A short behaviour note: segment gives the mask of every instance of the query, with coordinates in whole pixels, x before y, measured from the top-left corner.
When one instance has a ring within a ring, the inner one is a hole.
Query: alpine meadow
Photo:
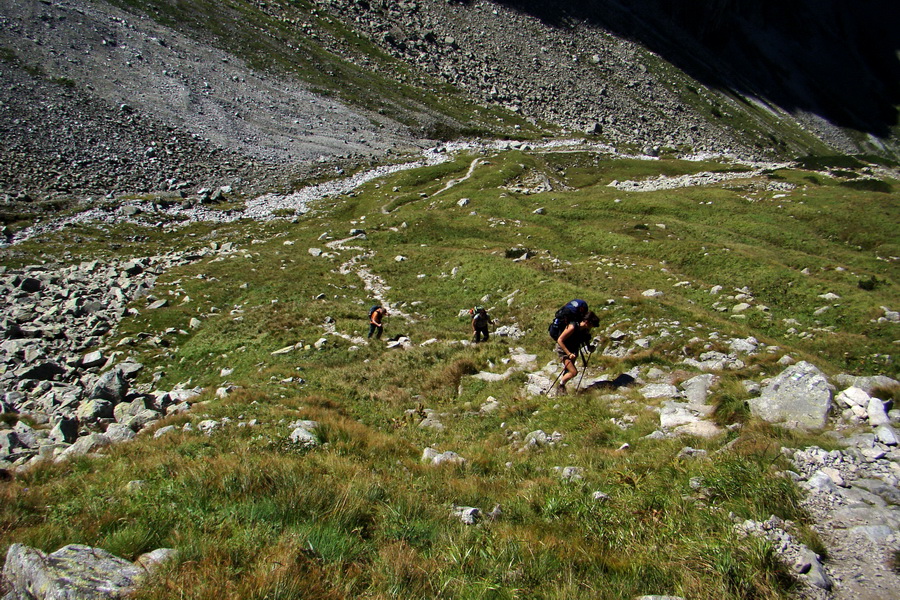
[[[858,8],[808,0],[780,11],[723,0],[697,2],[582,0],[560,4],[505,0],[178,0],[0,0],[0,559],[2,600],[126,598],[154,600],[421,599],[900,599],[900,377],[894,355],[900,341],[900,168],[898,9],[880,0]],[[547,332],[559,309],[576,298],[600,319],[568,356]]]

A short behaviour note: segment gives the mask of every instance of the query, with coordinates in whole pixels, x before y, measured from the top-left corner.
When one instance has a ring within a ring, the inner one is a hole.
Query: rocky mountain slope
[[[810,24],[800,29],[796,10],[773,22],[767,14],[718,3],[705,16],[655,1],[626,6],[615,2],[575,2],[552,10],[541,3],[433,0],[396,2],[335,0],[297,3],[245,2],[241,12],[200,1],[190,8],[160,0],[103,2],[3,0],[0,4],[2,171],[0,187],[7,195],[164,191],[190,185],[256,183],[276,165],[308,173],[317,161],[355,161],[422,146],[426,138],[454,136],[470,130],[495,135],[516,135],[510,125],[520,119],[519,134],[571,130],[649,152],[676,151],[731,153],[745,157],[845,152],[895,153],[896,104],[890,81],[898,80],[896,58],[889,56],[888,3],[873,3],[858,20],[834,10],[812,11]],[[864,23],[874,23],[873,39],[864,38]]]

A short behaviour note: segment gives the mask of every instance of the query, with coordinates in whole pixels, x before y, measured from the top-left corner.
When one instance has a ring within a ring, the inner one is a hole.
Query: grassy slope
[[[376,182],[295,223],[193,227],[165,237],[148,230],[142,244],[128,243],[122,230],[122,252],[140,254],[225,240],[237,242],[243,251],[228,259],[186,267],[165,275],[154,293],[176,301],[123,323],[116,337],[176,329],[169,345],[140,344],[131,350],[145,366],[144,381],[162,369],[161,388],[188,381],[206,387],[208,403],[166,424],[229,416],[233,422],[214,436],[183,433],[118,446],[104,458],[87,458],[34,471],[0,487],[0,547],[18,540],[51,551],[67,543],[88,543],[130,557],[160,546],[178,547],[182,558],[138,594],[138,598],[431,598],[623,598],[652,593],[698,598],[776,598],[792,585],[764,543],[734,537],[727,514],[764,520],[772,513],[798,522],[799,535],[812,545],[793,485],[772,472],[785,467],[778,446],[829,442],[767,427],[748,417],[740,379],[776,373],[782,351],[810,360],[828,372],[897,374],[891,359],[897,326],[871,323],[897,295],[898,217],[894,193],[853,190],[824,175],[794,169],[724,186],[635,194],[607,188],[609,181],[714,169],[713,164],[608,160],[585,154],[537,155],[513,152],[489,157],[469,180],[430,199],[420,197],[466,172],[473,157]],[[523,375],[492,384],[465,377],[476,369],[501,370],[508,344],[498,340],[473,348],[447,342],[466,338],[468,325],[456,314],[488,294],[492,317],[530,332],[520,344],[545,363],[552,355],[544,330],[554,308],[574,296],[584,297],[601,310],[602,327],[658,336],[649,350],[624,360],[596,359],[612,375],[638,364],[671,368],[680,379],[694,374],[678,365],[686,345],[695,356],[717,331],[724,337],[752,335],[783,350],[751,359],[743,371],[724,374],[713,395],[721,423],[745,422],[744,429],[717,440],[644,440],[659,424],[652,402],[627,389],[619,396],[586,395],[552,400],[522,397]],[[372,303],[356,274],[341,275],[336,267],[358,252],[315,258],[307,252],[325,231],[340,239],[352,227],[365,227],[369,239],[353,242],[375,253],[364,262],[391,286],[388,297],[420,320],[409,324],[395,314],[386,319],[387,335],[408,332],[416,343],[436,336],[441,342],[403,352],[331,339],[326,346],[273,357],[274,349],[322,337],[325,316],[332,316],[339,332],[365,334],[365,309]],[[768,310],[738,320],[714,309],[710,286],[747,287]],[[60,254],[79,234],[84,257],[93,253],[89,227],[16,248],[22,259]],[[298,418],[318,419],[326,447],[301,452],[287,443],[288,423]],[[572,188],[529,196],[508,192],[503,186],[538,171]],[[469,528],[448,517],[450,503],[504,510],[500,520]],[[511,441],[534,429],[564,433],[564,444],[523,455]],[[469,460],[463,467],[430,468],[418,462],[426,446],[455,451]],[[739,442],[705,462],[675,458],[685,444],[713,451],[737,437]],[[442,433],[417,428],[416,406],[444,412]],[[224,367],[235,369],[227,379],[243,388],[222,401],[212,398]],[[759,189],[769,179],[801,185],[784,199]],[[559,465],[584,467],[584,480],[564,484],[552,470]],[[537,257],[520,263],[505,258],[505,250],[520,245],[538,251]],[[503,405],[497,413],[478,415],[478,408],[490,394]],[[816,317],[828,291],[841,295],[838,307]],[[872,292],[857,288],[857,280],[872,275],[881,283]],[[643,299],[639,292],[652,287],[665,292],[661,299]],[[626,430],[611,423],[612,417],[634,420]],[[597,489],[611,496],[605,504],[590,499]],[[786,333],[790,327],[814,333],[807,339]],[[125,491],[132,479],[146,482],[138,491]],[[187,322],[196,315],[204,324],[192,331]],[[510,306],[500,299],[518,289]]]

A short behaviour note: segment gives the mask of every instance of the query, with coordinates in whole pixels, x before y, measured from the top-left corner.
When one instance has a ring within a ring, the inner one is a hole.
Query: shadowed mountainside
[[[500,4],[523,11],[557,27],[571,27],[580,22],[594,24],[641,43],[706,85],[765,99],[790,112],[807,112],[819,115],[838,126],[854,128],[880,137],[888,136],[897,123],[900,100],[900,60],[897,53],[900,48],[900,4],[886,0],[857,3],[851,7],[834,1],[768,2],[751,3],[722,0],[686,3],[672,0],[574,0],[561,5],[534,0],[496,0]]]

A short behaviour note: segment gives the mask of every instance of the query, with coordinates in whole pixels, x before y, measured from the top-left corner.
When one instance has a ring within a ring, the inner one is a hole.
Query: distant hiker
[[[594,313],[589,311],[582,320],[568,323],[556,339],[556,352],[562,361],[564,370],[557,393],[566,394],[566,383],[578,374],[575,362],[582,347],[587,346],[590,352],[594,350],[590,345],[591,339],[591,329],[599,325],[599,317]]]
[[[483,306],[476,306],[472,311],[473,317],[472,322],[473,338],[473,342],[478,343],[481,341],[488,341],[489,335],[488,326],[492,321],[489,315]]]
[[[375,339],[381,339],[383,331],[383,317],[389,313],[384,307],[378,305],[371,307],[369,314],[370,322],[368,338],[372,338],[374,333]]]

